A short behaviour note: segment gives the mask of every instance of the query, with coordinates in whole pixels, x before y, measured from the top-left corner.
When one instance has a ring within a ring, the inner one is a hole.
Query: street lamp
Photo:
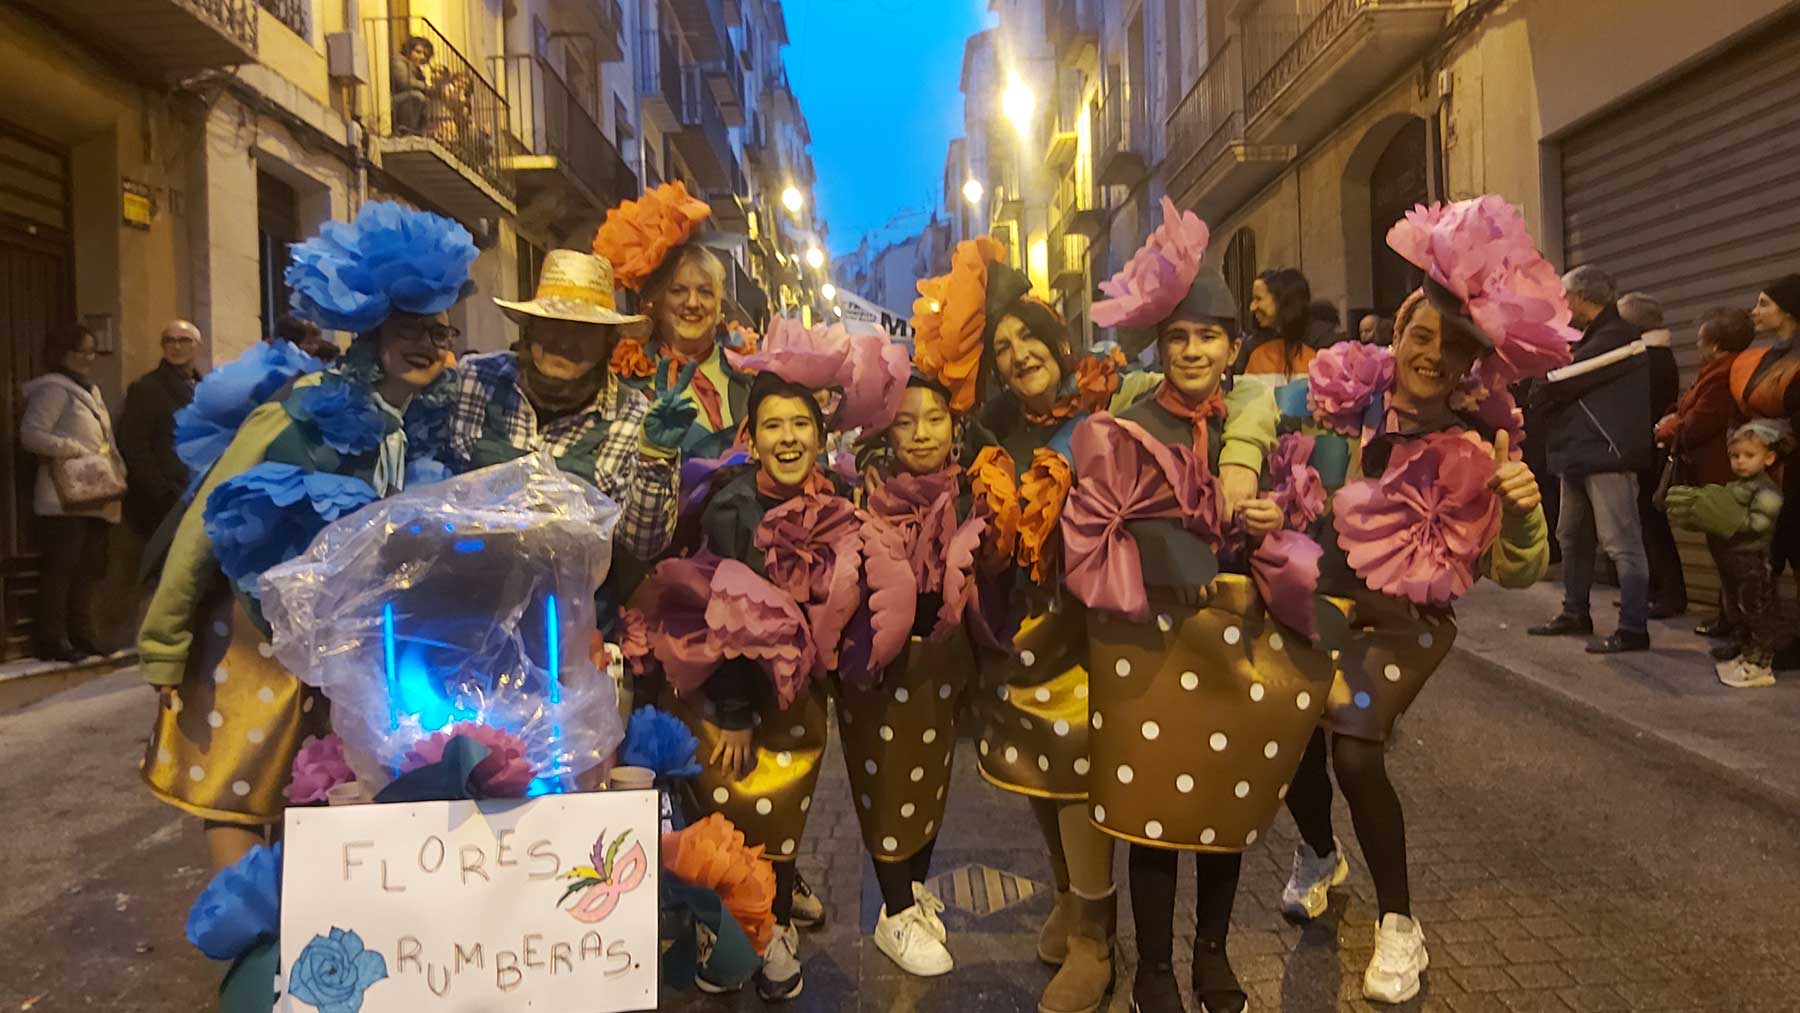
[[[781,195],[782,204],[790,214],[798,215],[804,206],[804,197],[797,187],[790,184],[785,187]]]
[[[984,187],[980,180],[971,177],[964,182],[961,192],[964,198],[970,205],[979,206],[984,198]]]
[[[831,283],[827,282],[821,288],[821,295],[828,301],[836,300],[837,295],[837,289]]]
[[[1029,131],[1035,106],[1035,97],[1029,86],[1017,77],[1013,77],[1009,82],[1001,97],[1001,106],[1004,114],[1023,135]]]
[[[810,267],[816,270],[821,268],[824,263],[824,254],[818,247],[814,246],[806,251],[805,258],[806,264]]]

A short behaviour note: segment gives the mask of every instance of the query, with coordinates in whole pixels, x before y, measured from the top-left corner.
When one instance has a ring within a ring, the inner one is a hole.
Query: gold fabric
[[[821,683],[811,682],[785,711],[770,698],[755,716],[754,743],[758,763],[744,779],[729,777],[708,761],[719,739],[717,727],[707,721],[711,709],[702,692],[683,699],[665,691],[662,707],[682,720],[698,740],[697,758],[704,767],[690,785],[701,811],[696,817],[722,812],[745,836],[748,846],[763,845],[769,861],[795,861],[817,784],[828,735],[826,695]]]
[[[1289,783],[1324,708],[1334,672],[1329,656],[1281,629],[1266,613],[1249,578],[1224,574],[1217,579],[1205,607],[1197,609],[1152,595],[1150,622],[1137,622],[1111,612],[1092,611],[1087,618],[1091,639],[1091,818],[1106,833],[1137,843],[1167,848],[1219,852],[1240,852],[1265,834],[1278,812]]]
[[[327,700],[316,690],[303,684],[273,659],[271,646],[234,595],[217,587],[198,611],[183,679],[167,706],[160,707],[140,771],[154,793],[164,801],[204,819],[249,826],[279,822],[286,805],[282,792],[290,779],[293,760],[306,736],[330,733]]]
[[[1448,610],[1423,610],[1409,603],[1364,588],[1354,593],[1355,617],[1350,638],[1340,654],[1323,724],[1332,733],[1375,741],[1386,741],[1396,720],[1408,708],[1452,648],[1457,632],[1454,615]]]
[[[973,648],[961,627],[939,642],[913,636],[905,653],[887,670],[878,686],[860,690],[839,684],[837,714],[840,737],[865,848],[878,862],[908,860],[925,846],[942,827],[955,743],[955,719],[962,694],[975,668]]]
[[[1025,620],[1014,640],[1014,650],[1007,656],[989,654],[983,658],[984,686],[977,697],[983,730],[979,741],[980,771],[989,782],[1005,790],[1034,797],[1077,800],[1087,797],[1088,745],[1087,741],[1088,693],[1086,608],[1077,600],[1065,596]]]

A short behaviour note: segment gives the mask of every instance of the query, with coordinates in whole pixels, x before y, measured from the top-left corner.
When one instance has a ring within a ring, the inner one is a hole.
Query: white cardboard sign
[[[294,1013],[449,1013],[527,1010],[561,1013],[610,1013],[655,1009],[659,971],[659,879],[658,794],[653,791],[617,791],[547,796],[530,800],[360,805],[286,810],[282,888],[280,1006]]]

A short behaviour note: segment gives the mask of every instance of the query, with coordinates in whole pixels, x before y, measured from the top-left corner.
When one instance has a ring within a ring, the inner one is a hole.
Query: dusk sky
[[[789,77],[810,127],[819,179],[816,198],[831,230],[829,247],[834,255],[854,250],[865,232],[878,231],[892,239],[923,226],[930,211],[941,206],[942,172],[948,141],[962,133],[960,75],[965,38],[993,23],[986,0],[786,0],[784,8],[791,41],[786,56]]]

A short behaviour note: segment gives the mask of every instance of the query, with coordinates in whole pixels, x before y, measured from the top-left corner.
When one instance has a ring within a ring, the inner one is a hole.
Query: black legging
[[[1335,734],[1331,739],[1331,754],[1339,785],[1349,806],[1355,830],[1376,889],[1379,913],[1411,916],[1404,815],[1401,803],[1385,769],[1385,748],[1382,743]],[[1316,854],[1324,855],[1334,850],[1331,816],[1332,786],[1326,767],[1326,735],[1322,729],[1314,734],[1296,772],[1286,802],[1303,839]]]
[[[772,862],[775,874],[775,893],[772,903],[772,913],[778,926],[786,926],[791,924],[794,885],[798,867],[795,862]]]
[[[1180,852],[1134,844],[1129,847],[1129,883],[1140,963],[1148,967],[1163,967],[1172,964],[1174,905]],[[1222,944],[1228,933],[1241,867],[1241,854],[1193,852],[1196,875],[1196,941]]]
[[[914,905],[913,884],[923,884],[928,877],[931,859],[936,842],[935,838],[925,844],[923,848],[909,859],[892,862],[874,861],[875,873],[889,917],[896,916]]]

